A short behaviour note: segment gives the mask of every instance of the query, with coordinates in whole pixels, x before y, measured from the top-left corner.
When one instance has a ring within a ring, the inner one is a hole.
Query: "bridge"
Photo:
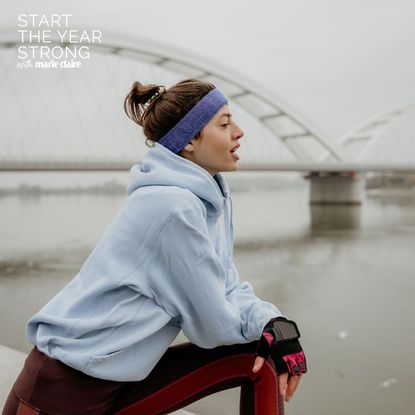
[[[311,202],[342,202],[357,203],[361,202],[362,176],[365,172],[415,172],[415,154],[412,134],[415,128],[415,107],[409,106],[377,115],[352,130],[338,141],[326,135],[287,103],[267,91],[265,86],[244,77],[233,70],[203,57],[148,40],[106,33],[105,42],[90,44],[91,57],[81,69],[16,69],[16,50],[23,45],[14,27],[0,32],[0,110],[3,115],[1,124],[0,171],[55,170],[125,170],[140,160],[146,151],[144,136],[139,128],[127,119],[122,109],[122,102],[132,82],[137,79],[144,83],[163,83],[167,86],[184,78],[192,77],[212,82],[228,96],[234,117],[245,130],[244,144],[240,150],[240,170],[307,171],[312,182]],[[52,37],[50,47],[57,46],[70,49],[76,46]]]

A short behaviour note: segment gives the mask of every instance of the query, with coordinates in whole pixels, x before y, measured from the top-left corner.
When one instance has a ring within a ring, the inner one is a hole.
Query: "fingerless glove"
[[[280,373],[287,372],[293,375],[296,375],[307,372],[306,358],[298,340],[300,334],[295,322],[286,319],[281,317],[270,320],[264,328],[260,339],[258,343],[256,355],[266,358],[270,356],[274,362],[277,372]]]

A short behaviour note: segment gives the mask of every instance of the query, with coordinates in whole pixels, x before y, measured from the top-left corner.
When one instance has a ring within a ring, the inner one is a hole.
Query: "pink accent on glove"
[[[264,334],[263,332],[263,335],[267,342],[270,349],[272,349],[272,348],[274,344],[274,339],[271,333],[269,333],[265,332]]]
[[[306,365],[305,356],[303,352],[299,352],[299,353],[292,354],[284,356],[282,358],[287,364],[288,370],[290,374],[296,375],[302,373],[306,373],[307,369]]]

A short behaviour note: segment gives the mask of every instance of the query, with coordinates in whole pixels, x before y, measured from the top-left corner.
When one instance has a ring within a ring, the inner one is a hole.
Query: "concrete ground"
[[[21,352],[2,345],[0,345],[0,407],[2,409],[6,399],[11,387],[17,376],[20,371],[26,357],[26,354]],[[178,415],[196,415],[188,411],[183,410],[179,410],[171,414]]]

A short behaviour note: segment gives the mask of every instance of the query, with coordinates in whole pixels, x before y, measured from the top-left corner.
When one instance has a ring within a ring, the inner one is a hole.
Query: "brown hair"
[[[167,91],[163,85],[151,84],[144,85],[137,81],[134,82],[129,92],[124,101],[124,110],[129,118],[139,125],[143,127],[144,135],[149,139],[153,141],[157,141],[161,138],[191,110],[201,98],[215,88],[214,84],[194,79],[186,79],[172,86]]]

